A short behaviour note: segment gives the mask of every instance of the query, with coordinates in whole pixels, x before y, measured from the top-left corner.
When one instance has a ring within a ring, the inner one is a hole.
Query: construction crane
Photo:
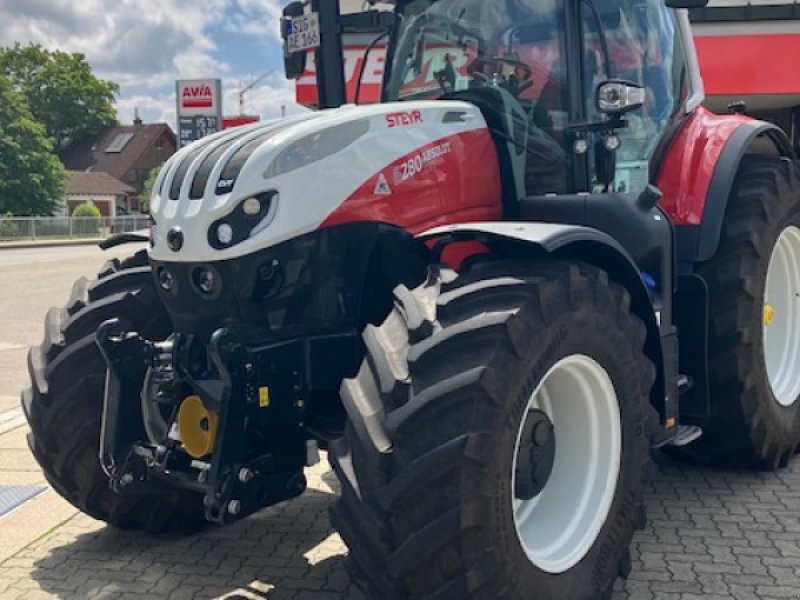
[[[249,92],[268,77],[275,71],[273,70],[269,70],[258,77],[247,85],[242,87],[239,92],[239,114],[244,116],[245,112],[245,98],[247,93]]]

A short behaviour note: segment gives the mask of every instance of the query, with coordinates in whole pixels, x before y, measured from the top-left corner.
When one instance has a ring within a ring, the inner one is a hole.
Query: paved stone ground
[[[188,537],[167,536],[147,537],[115,531],[85,516],[77,514],[0,565],[0,598],[75,598],[222,598],[284,600],[361,600],[365,598],[343,569],[344,546],[329,526],[326,512],[337,486],[331,472],[321,466],[310,471],[310,491],[300,499],[264,511],[237,524]],[[634,569],[628,582],[619,582],[614,600],[635,599],[774,600],[800,597],[800,458],[789,469],[776,474],[712,470],[684,465],[662,457],[657,477],[648,494],[649,524],[635,536],[633,547]]]

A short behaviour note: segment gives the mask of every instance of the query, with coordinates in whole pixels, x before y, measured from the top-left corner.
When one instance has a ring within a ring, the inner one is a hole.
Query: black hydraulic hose
[[[360,104],[360,93],[368,59],[371,52],[381,40],[389,35],[389,30],[385,30],[372,41],[366,48],[361,66],[359,71],[359,75],[355,92],[354,101],[355,104]]]
[[[591,0],[581,0],[582,3],[587,6],[592,13],[598,30],[598,34],[603,54],[607,78],[612,79],[614,78],[607,38],[603,27],[603,23],[599,13],[593,1]]]

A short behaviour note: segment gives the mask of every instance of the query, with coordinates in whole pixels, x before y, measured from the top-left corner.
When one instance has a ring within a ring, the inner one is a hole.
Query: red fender
[[[728,141],[739,128],[753,120],[748,117],[733,115],[715,115],[701,107],[694,111],[670,145],[662,162],[656,182],[657,187],[664,193],[660,206],[672,219],[676,225],[701,225],[712,179],[717,165]]]

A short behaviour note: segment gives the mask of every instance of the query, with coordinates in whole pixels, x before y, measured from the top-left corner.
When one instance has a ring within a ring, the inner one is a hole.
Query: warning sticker
[[[382,172],[379,176],[378,181],[374,190],[374,194],[377,195],[387,196],[392,194],[391,188],[384,174]]]

